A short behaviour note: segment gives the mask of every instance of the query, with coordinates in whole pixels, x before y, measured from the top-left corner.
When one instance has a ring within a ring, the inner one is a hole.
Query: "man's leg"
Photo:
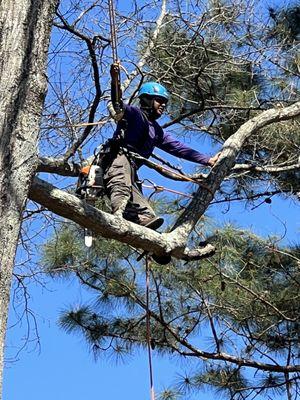
[[[118,156],[114,159],[104,175],[104,181],[106,188],[108,196],[110,199],[112,211],[113,214],[118,214],[122,217],[128,202],[131,197],[132,188],[131,171],[131,166],[128,159],[125,155],[116,155]]]
[[[113,161],[108,169],[105,173],[104,178],[105,185],[111,202],[112,213],[119,215],[133,222],[146,226],[156,229],[163,223],[163,219],[156,217],[155,213],[149,203],[142,194],[136,182],[137,178],[136,173],[130,162],[126,156],[122,154],[117,156]]]
[[[156,215],[153,209],[145,197],[144,197],[135,181],[132,187],[132,195],[130,200],[126,208],[124,215],[125,218],[141,225],[146,226],[153,229],[157,229],[163,224],[164,220]]]

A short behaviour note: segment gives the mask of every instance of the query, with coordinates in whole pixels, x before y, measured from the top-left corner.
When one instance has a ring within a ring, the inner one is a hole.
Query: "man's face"
[[[159,118],[163,113],[165,109],[167,104],[167,100],[165,98],[158,96],[157,96],[153,98],[153,110],[157,116]]]

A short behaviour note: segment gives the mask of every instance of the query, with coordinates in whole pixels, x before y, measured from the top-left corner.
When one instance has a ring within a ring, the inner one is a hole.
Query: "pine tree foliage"
[[[183,113],[195,110],[204,111],[204,107],[208,108],[208,112],[203,112],[200,121],[206,120],[214,106],[226,105],[241,108],[232,114],[224,112],[217,115],[218,124],[223,128],[223,137],[229,136],[229,132],[225,132],[225,126],[232,133],[246,120],[248,115],[241,109],[250,107],[256,103],[255,94],[256,96],[257,85],[255,73],[250,62],[237,62],[234,58],[230,44],[210,30],[206,33],[207,29],[204,25],[201,32],[201,24],[196,33],[190,29],[179,20],[168,24],[159,38],[154,50],[149,59],[149,63],[156,77],[166,85],[173,95],[172,100],[171,115],[178,116],[178,112]]]
[[[277,244],[277,237],[264,240],[248,231],[239,230],[230,225],[206,238],[220,249],[212,259],[187,264],[177,263],[163,267],[151,263],[151,347],[155,352],[173,357],[185,356],[194,365],[193,370],[177,377],[173,388],[167,389],[161,393],[161,398],[179,399],[208,386],[230,398],[241,399],[261,393],[281,393],[285,390],[286,372],[277,370],[277,365],[290,364],[299,357],[299,287],[300,283],[299,266],[300,247],[282,248]],[[95,358],[105,356],[122,359],[137,349],[146,346],[146,310],[144,268],[136,259],[137,254],[115,243],[99,241],[87,259],[80,244],[76,239],[78,232],[70,229],[68,237],[63,226],[56,239],[45,248],[44,264],[51,273],[67,271],[76,275],[80,281],[94,296],[94,301],[64,311],[60,318],[60,325],[67,333],[82,334]],[[287,374],[290,380],[295,382],[296,393],[298,371]],[[77,249],[66,246],[73,234]],[[72,252],[68,258],[66,248]],[[55,256],[64,253],[64,258]]]
[[[276,9],[272,7],[269,8],[269,14],[273,21],[273,30],[271,30],[271,33],[274,38],[283,42],[285,46],[291,46],[300,40],[300,8],[296,1],[295,3],[288,4],[288,7]]]

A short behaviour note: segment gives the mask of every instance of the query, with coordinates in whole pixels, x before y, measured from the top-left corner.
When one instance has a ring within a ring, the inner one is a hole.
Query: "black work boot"
[[[154,216],[155,217],[149,217],[139,216],[139,225],[144,226],[150,229],[155,230],[157,229],[164,223],[164,219],[163,218]]]
[[[166,265],[170,263],[171,261],[171,257],[170,255],[166,255],[160,256],[153,254],[151,254],[151,258],[158,264],[162,265]]]

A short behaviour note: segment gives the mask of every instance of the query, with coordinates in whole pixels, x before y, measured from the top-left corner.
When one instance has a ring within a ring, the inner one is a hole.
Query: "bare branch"
[[[93,101],[89,112],[88,123],[94,122],[96,111],[102,96],[102,92],[100,82],[100,77],[98,64],[96,55],[95,50],[95,45],[98,39],[104,40],[109,42],[109,40],[98,35],[93,37],[93,39],[91,39],[85,35],[78,31],[74,29],[74,27],[69,25],[65,19],[60,15],[59,16],[63,24],[62,26],[58,25],[59,28],[64,29],[68,31],[78,37],[86,43],[89,53],[91,61],[92,68],[95,87],[95,93]],[[82,134],[78,139],[65,154],[65,159],[66,161],[75,154],[76,150],[80,147],[87,137],[93,128],[93,125],[87,125],[84,130]]]
[[[163,21],[165,17],[167,14],[166,5],[167,7],[167,0],[163,0],[162,2],[161,11],[160,15],[156,22],[156,27],[154,31],[153,32],[151,40],[150,40],[146,49],[142,57],[137,64],[137,68],[133,71],[130,74],[127,79],[123,82],[122,87],[122,91],[124,91],[128,88],[132,81],[139,73],[146,63],[148,58],[151,53],[151,50],[154,48],[156,40],[159,34],[161,29],[163,26]]]
[[[44,157],[40,157],[39,162],[37,168],[37,172],[45,172],[52,173],[64,176],[70,176],[74,177],[78,176],[80,169],[81,168],[79,164],[68,162],[61,158]]]
[[[300,170],[300,164],[299,163],[295,164],[282,166],[270,165],[263,166],[259,166],[248,164],[237,164],[232,168],[232,172],[238,172],[247,171],[264,173],[273,174],[290,171],[288,172],[296,172]]]

